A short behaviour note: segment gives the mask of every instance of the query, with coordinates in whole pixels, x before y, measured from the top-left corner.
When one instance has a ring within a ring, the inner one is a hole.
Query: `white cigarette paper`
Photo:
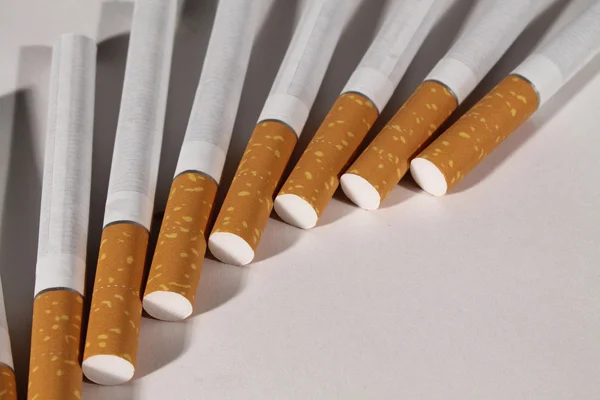
[[[296,30],[257,123],[267,120],[278,120],[290,126],[299,137],[302,131],[319,89],[336,46],[345,27],[361,0],[310,0]]]
[[[600,52],[600,1],[595,1],[590,7],[546,44],[532,54],[520,65],[513,72],[529,81],[535,88],[538,93],[540,103],[540,107],[552,97],[557,91],[596,55]]]
[[[14,369],[12,353],[8,327],[7,320],[4,298],[2,284],[0,279],[0,364],[6,365],[12,369]]]
[[[112,163],[104,221],[104,226],[118,221],[132,221],[150,230],[163,134],[173,47],[180,2],[175,0],[136,0],[130,41]]]
[[[85,266],[91,185],[93,126],[96,60],[96,43],[85,36],[71,34],[61,36],[54,45],[50,85],[48,120],[44,166],[35,289],[35,296],[43,291],[54,288],[72,289],[83,295],[85,279]]]
[[[448,2],[442,5],[438,4],[433,0],[396,0],[383,25],[357,68],[342,91],[342,93],[351,92],[361,93],[371,100],[377,108],[381,112],[389,100],[414,57],[439,16],[447,8]]]
[[[455,43],[445,56],[439,61],[426,79],[440,82],[453,92],[459,103],[462,103],[521,33],[536,15],[545,7],[551,4],[553,0],[497,0],[490,2],[480,2]]]
[[[220,0],[195,98],[175,173],[175,177],[184,171],[195,171],[207,174],[219,183],[231,137],[249,61],[252,46],[260,20],[264,19],[267,10],[262,1],[234,0]]]

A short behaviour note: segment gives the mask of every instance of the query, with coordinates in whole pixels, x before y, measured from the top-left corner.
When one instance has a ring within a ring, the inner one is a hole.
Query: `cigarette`
[[[359,207],[369,210],[377,209],[381,203],[409,170],[410,161],[432,140],[440,127],[472,91],[541,9],[551,3],[550,1],[497,0],[492,2],[479,2],[473,13],[452,47],[433,69],[394,116],[341,177],[341,185],[346,196]]]
[[[343,90],[275,199],[275,211],[287,223],[305,229],[313,228],[339,185],[339,178],[383,109],[434,23],[442,8],[432,0],[410,0],[395,2],[382,27],[365,55]]]
[[[135,4],[119,118],[117,129],[100,247],[82,367],[86,377],[96,383],[106,385],[120,384],[132,379],[135,370],[142,306],[140,293],[151,222],[165,116],[172,53],[180,2],[167,0],[137,0]]]
[[[584,12],[556,35],[545,45],[530,56],[452,126],[413,160],[410,167],[411,173],[421,188],[433,195],[440,196],[445,194],[459,182],[505,139],[556,93],[573,75],[587,64],[600,50],[600,1],[596,1]]]
[[[49,92],[48,123],[46,138],[34,300],[32,327],[28,399],[76,398],[82,394],[82,371],[80,363],[81,325],[85,279],[85,269],[91,183],[96,58],[96,43],[91,39],[82,35],[70,34],[59,37],[54,43]]]
[[[209,247],[213,255],[223,262],[238,265],[245,265],[252,261],[273,206],[273,196],[308,116],[338,41],[347,23],[361,0],[318,0],[310,2],[298,25],[261,114],[247,146],[209,238]]]
[[[3,292],[1,280],[0,282],[0,393],[5,394],[1,399],[17,400],[16,381],[10,340]]]
[[[267,13],[260,6],[260,2],[244,0],[222,0],[219,4],[199,84],[167,204],[143,299],[143,307],[152,316],[162,320],[175,321],[184,319],[191,315],[206,247],[206,231],[218,188],[233,128],[259,17]]]

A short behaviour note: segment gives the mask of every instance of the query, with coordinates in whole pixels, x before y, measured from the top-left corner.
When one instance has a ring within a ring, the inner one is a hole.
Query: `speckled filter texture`
[[[216,220],[213,232],[226,232],[241,236],[255,251],[257,247],[273,207],[273,196],[297,142],[297,136],[289,126],[277,121],[267,121],[258,123],[246,148],[220,212]]]
[[[503,80],[487,95],[421,153],[418,157],[427,159],[437,166],[444,175],[449,190],[453,187],[484,158],[534,113],[538,107],[538,98],[534,87],[527,81],[517,76],[511,75]]]
[[[14,372],[11,368],[5,365],[0,365],[0,400],[17,400],[16,384],[16,380]]]
[[[423,148],[443,122],[450,116],[457,106],[457,99],[442,85],[434,81],[427,81],[422,83],[365,150],[349,168],[347,172],[360,176],[369,182],[378,192],[382,200],[391,192],[408,170],[412,158],[418,154]]]
[[[82,372],[80,360],[81,326],[82,322],[83,302],[82,296],[75,291],[58,289],[41,293],[35,298],[34,302],[28,395],[29,400],[81,399],[82,383]]]
[[[176,177],[173,181],[164,216],[145,291],[145,295],[159,291],[175,292],[187,298],[193,304],[200,277],[201,268],[207,245],[205,235],[218,187],[217,183],[212,179],[202,174],[195,172],[184,172]]]
[[[135,368],[138,345],[139,331],[142,308],[140,293],[149,235],[147,230],[140,226],[132,223],[119,223],[108,226],[103,230],[89,319],[84,355],[84,360],[94,355],[114,355],[122,358],[132,363]]]
[[[376,120],[378,116],[378,111],[368,98],[356,93],[345,93],[338,98],[290,175],[278,195],[291,194],[299,196],[311,205],[319,217],[331,199],[339,184],[339,178]]]

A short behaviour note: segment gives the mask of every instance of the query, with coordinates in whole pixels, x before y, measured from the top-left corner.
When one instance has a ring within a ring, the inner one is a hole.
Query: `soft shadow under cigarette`
[[[115,400],[136,400],[141,399],[139,392],[138,382],[134,380],[126,384],[115,386],[101,386],[88,382],[84,382],[83,387],[83,397],[87,400],[104,400],[108,399]]]
[[[242,268],[221,263],[212,259],[206,258],[203,265],[200,282],[197,290],[194,309],[192,317],[195,317],[213,310],[223,305],[231,300],[235,297],[244,289],[249,268]]]
[[[12,112],[12,116],[2,115],[12,120],[2,122],[2,127],[10,127],[10,132],[2,132],[1,135],[10,135],[10,149],[5,162],[8,168],[5,180],[6,187],[0,190],[4,194],[0,240],[0,267],[2,276],[8,323],[17,380],[17,389],[20,394],[25,394],[27,390],[34,285],[42,182],[43,136],[41,130],[44,125],[45,113],[39,114],[34,111],[42,106],[51,62],[51,51],[50,47],[28,46],[21,49],[19,59],[17,86],[23,89],[1,99],[0,102],[10,108],[6,112]]]

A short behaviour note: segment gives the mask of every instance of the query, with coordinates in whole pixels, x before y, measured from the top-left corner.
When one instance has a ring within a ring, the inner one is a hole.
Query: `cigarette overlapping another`
[[[209,238],[210,252],[223,262],[244,266],[252,261],[273,207],[273,196],[301,133],[338,41],[347,23],[359,4],[359,0],[315,0],[309,2],[296,30],[266,102],[242,158]]]
[[[355,153],[388,101],[414,56],[444,8],[431,0],[395,1],[380,31],[323,122],[275,199],[275,210],[284,221],[298,227],[306,229],[314,227],[327,204],[331,199],[339,184],[339,177]]]
[[[472,18],[448,52],[436,65],[423,82],[351,166],[341,178],[342,190],[353,202],[364,209],[376,209],[409,170],[410,161],[435,137],[435,133],[472,91],[541,9],[552,3],[547,0],[497,0],[490,2],[479,2]]]
[[[93,382],[108,385],[120,384],[133,378],[136,364],[139,332],[142,310],[141,291],[154,199],[164,124],[173,45],[179,10],[179,2],[162,0],[137,0],[135,4],[120,111],[113,155],[100,248],[82,366],[85,376]]]
[[[265,12],[260,2],[241,0],[222,0],[219,4],[202,72],[175,175],[171,188],[143,300],[144,309],[152,316],[165,320],[181,320],[191,315],[206,248],[206,231],[212,211],[232,132],[249,61],[252,44],[258,28],[259,14]]]
[[[453,125],[417,156],[411,163],[411,173],[421,188],[433,195],[440,196],[445,194],[454,187],[491,152],[529,118],[600,51],[600,1],[596,1],[542,47],[531,55]]]

